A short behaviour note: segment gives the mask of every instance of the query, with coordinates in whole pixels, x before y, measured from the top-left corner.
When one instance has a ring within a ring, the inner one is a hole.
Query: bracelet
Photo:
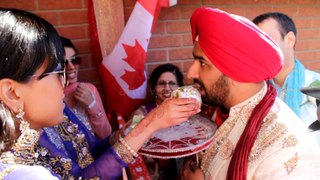
[[[131,163],[135,160],[132,156],[128,151],[124,145],[118,142],[116,142],[113,146],[113,148],[116,153],[126,164],[130,164]]]
[[[94,99],[93,97],[93,102],[89,105],[88,106],[89,109],[93,108],[96,103],[95,97]]]
[[[127,149],[133,156],[135,158],[139,157],[138,156],[137,152],[134,151],[128,144],[120,135],[119,137],[119,142],[124,145]]]
[[[103,114],[100,110],[99,113],[91,115],[90,114],[90,118],[98,118],[102,117]]]

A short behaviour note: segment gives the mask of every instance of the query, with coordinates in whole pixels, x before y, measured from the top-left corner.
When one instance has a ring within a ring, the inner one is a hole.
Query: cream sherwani
[[[305,126],[290,108],[280,99],[276,98],[275,102],[265,119],[250,154],[249,159],[247,175],[247,179],[273,179],[320,179],[320,150],[314,138],[306,131]],[[215,140],[206,151],[200,155],[201,159],[201,168],[205,174],[205,178],[217,180],[221,179],[225,180],[229,164],[235,147],[245,127],[249,117],[255,106],[259,103],[266,93],[267,89],[266,84],[262,90],[252,97],[230,109],[229,117],[219,128],[215,134]]]

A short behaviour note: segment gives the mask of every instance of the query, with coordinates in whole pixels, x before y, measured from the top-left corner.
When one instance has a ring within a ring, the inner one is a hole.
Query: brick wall
[[[298,31],[298,41],[296,47],[296,55],[307,68],[320,72],[320,0],[307,0],[303,1],[295,0],[178,0],[178,5],[171,8],[163,9],[161,13],[151,39],[147,56],[146,70],[149,74],[158,64],[169,62],[178,65],[185,73],[193,60],[191,55],[192,49],[192,45],[189,21],[190,16],[195,9],[201,6],[217,7],[228,12],[240,15],[252,19],[259,14],[271,11],[279,11],[289,15],[295,21]],[[129,16],[135,0],[124,0],[125,12],[125,17]]]
[[[250,19],[261,13],[269,11],[280,11],[285,13],[292,17],[296,24],[298,29],[298,42],[296,48],[297,57],[309,68],[320,72],[320,0],[217,0],[178,0],[178,5],[171,8],[166,8],[161,11],[158,21],[153,32],[147,55],[146,69],[148,74],[158,65],[163,63],[170,62],[179,66],[185,73],[192,62],[192,44],[189,23],[189,18],[192,13],[197,7],[204,6],[217,7],[226,11],[244,16]],[[83,63],[81,67],[79,80],[83,81],[89,81],[94,83],[100,88],[99,78],[94,65],[91,59],[91,54],[87,14],[88,4],[88,0],[0,0],[0,7],[14,7],[31,11],[45,18],[55,26],[60,34],[71,39],[79,50],[83,58]],[[125,12],[124,13],[126,21],[129,16],[135,3],[135,0],[123,0]]]

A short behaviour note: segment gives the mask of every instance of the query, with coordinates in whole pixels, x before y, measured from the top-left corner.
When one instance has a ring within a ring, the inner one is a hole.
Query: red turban
[[[281,50],[271,38],[260,30],[259,28],[246,18],[240,16],[229,14],[218,9],[206,8],[198,8],[193,14],[191,18],[191,23],[193,42],[198,35],[198,41],[202,50],[213,64],[225,75],[239,82],[262,82],[260,81],[271,79],[281,70],[283,62],[283,56]]]

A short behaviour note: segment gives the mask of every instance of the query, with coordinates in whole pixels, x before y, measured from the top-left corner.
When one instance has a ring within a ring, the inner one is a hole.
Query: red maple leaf
[[[126,70],[125,74],[121,77],[129,86],[129,90],[133,90],[136,89],[141,86],[144,82],[145,81],[144,68],[146,56],[146,53],[142,46],[141,46],[137,40],[135,40],[135,45],[133,46],[128,45],[123,43],[123,47],[126,52],[127,56],[127,58],[123,59],[125,61],[132,67],[136,70],[132,72]]]

